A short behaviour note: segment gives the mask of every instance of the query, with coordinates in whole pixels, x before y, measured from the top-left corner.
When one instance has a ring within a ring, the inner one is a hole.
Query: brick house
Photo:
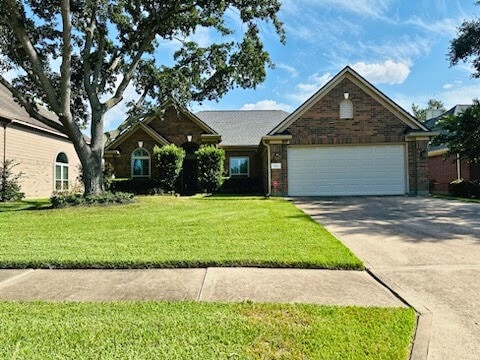
[[[428,146],[428,177],[430,184],[430,191],[437,193],[448,193],[448,186],[450,182],[458,179],[471,180],[480,179],[480,164],[470,163],[464,160],[460,160],[458,156],[448,155],[448,148],[444,145],[438,146]],[[456,105],[447,111],[426,121],[424,124],[434,131],[443,131],[437,126],[437,122],[445,115],[452,115],[456,116],[463,112],[469,105]]]
[[[147,178],[156,175],[150,159],[153,146],[171,143],[184,147],[187,153],[187,159],[182,176],[182,189],[187,191],[189,186],[194,186],[194,152],[201,144],[214,144],[226,150],[226,176],[255,178],[266,194],[287,196],[374,195],[428,194],[427,163],[427,145],[433,133],[349,67],[346,67],[309,99],[291,114],[280,111],[211,111],[194,114],[169,102],[161,107],[161,114],[147,117],[122,133],[106,147],[105,157],[114,167],[116,177]]]
[[[46,198],[51,196],[54,191],[67,190],[77,183],[80,162],[73,145],[66,135],[48,126],[33,118],[16,102],[7,88],[0,84],[0,161],[12,160],[20,165],[14,167],[14,172],[23,174],[19,180],[21,187],[27,198]],[[54,121],[57,121],[56,117],[46,109],[39,106],[40,113]]]

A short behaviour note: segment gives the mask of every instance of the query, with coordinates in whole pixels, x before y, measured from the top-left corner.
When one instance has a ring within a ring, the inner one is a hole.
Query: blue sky
[[[456,28],[465,20],[480,15],[480,6],[475,6],[473,0],[283,0],[279,17],[284,23],[287,40],[286,45],[281,44],[271,25],[261,24],[263,42],[275,65],[275,69],[269,69],[266,81],[254,90],[235,89],[217,102],[206,102],[202,104],[191,104],[191,111],[237,109],[281,109],[292,112],[345,66],[349,65],[409,112],[412,102],[424,107],[429,99],[433,98],[443,101],[447,109],[457,104],[467,104],[480,95],[480,79],[471,79],[472,69],[468,62],[450,68],[447,56],[450,42],[456,35]],[[124,120],[126,108],[124,102],[106,114],[105,130],[114,129]],[[169,63],[179,43],[175,41],[161,41],[157,60]],[[204,46],[218,40],[218,35],[210,29],[199,28],[191,38]],[[245,29],[234,12],[228,12],[227,21],[240,33]],[[125,94],[125,102],[139,97],[130,85]],[[58,65],[59,58],[51,62]]]
[[[473,0],[420,0],[414,1],[394,0],[285,0],[279,15],[285,26],[287,38],[286,46],[280,45],[271,26],[263,27],[262,36],[276,68],[268,71],[267,81],[254,90],[234,90],[218,101],[192,105],[192,110],[243,109],[283,109],[291,112],[344,67],[348,64],[409,112],[413,101],[423,107],[430,98],[440,99],[448,109],[458,103],[469,103],[480,94],[480,80],[471,78],[472,69],[469,63],[450,67],[446,56],[450,41],[456,36],[456,28],[465,20],[480,14],[480,6],[475,6]],[[208,30],[196,33],[199,41],[210,42]]]

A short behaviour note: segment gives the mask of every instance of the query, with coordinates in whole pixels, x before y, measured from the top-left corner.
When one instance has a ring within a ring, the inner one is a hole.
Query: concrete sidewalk
[[[0,270],[0,300],[90,301],[181,300],[206,301],[236,301],[249,300],[261,302],[280,302],[287,303],[294,302],[335,305],[349,305],[391,307],[406,307],[403,303],[365,272],[359,271],[285,269],[243,268],[201,268],[199,269],[156,269],[132,270]]]

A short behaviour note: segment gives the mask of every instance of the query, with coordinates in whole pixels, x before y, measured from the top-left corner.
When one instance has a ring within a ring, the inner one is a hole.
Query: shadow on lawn
[[[3,212],[21,211],[28,210],[44,210],[51,209],[52,206],[49,200],[26,200],[18,202],[0,202],[0,213]]]

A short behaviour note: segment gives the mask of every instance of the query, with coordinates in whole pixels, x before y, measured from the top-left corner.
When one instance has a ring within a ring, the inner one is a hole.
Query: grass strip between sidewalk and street
[[[133,268],[168,267],[246,266],[345,269],[363,269],[363,264],[353,253],[325,229],[289,202],[281,199],[269,199],[261,197],[197,197],[187,198],[165,197],[140,197],[136,203],[118,206],[99,206],[23,211],[0,211],[0,268]]]
[[[413,309],[395,308],[366,308],[323,306],[300,304],[221,303],[175,302],[72,303],[12,302],[0,302],[0,309],[0,358],[9,359],[165,359],[338,359],[364,359],[407,360],[414,332],[416,318]]]

